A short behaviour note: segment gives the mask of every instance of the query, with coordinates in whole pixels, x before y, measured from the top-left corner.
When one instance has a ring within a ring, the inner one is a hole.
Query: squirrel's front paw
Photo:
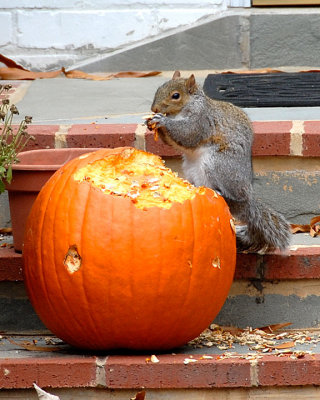
[[[147,121],[147,126],[152,129],[161,127],[163,125],[163,121],[165,117],[162,113],[156,113],[151,119]]]

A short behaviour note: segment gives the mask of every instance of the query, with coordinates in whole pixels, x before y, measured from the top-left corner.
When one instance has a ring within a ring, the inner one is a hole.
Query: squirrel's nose
[[[152,112],[157,113],[159,112],[158,108],[153,104],[151,107]]]

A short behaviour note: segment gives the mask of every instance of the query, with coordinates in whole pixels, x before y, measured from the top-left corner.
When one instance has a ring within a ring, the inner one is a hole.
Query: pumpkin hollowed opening
[[[73,176],[76,181],[89,183],[107,194],[129,198],[138,209],[146,209],[152,207],[157,207],[169,209],[175,202],[183,203],[186,200],[194,198],[196,194],[205,194],[205,189],[195,187],[185,180],[179,178],[177,174],[165,167],[163,162],[159,157],[133,149],[126,149],[118,154],[113,154],[88,164],[84,167],[78,170]]]

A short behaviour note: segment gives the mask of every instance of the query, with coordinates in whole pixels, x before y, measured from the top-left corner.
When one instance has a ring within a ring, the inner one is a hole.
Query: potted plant
[[[7,188],[8,192],[13,238],[14,247],[17,252],[22,252],[23,239],[25,224],[29,213],[35,199],[42,187],[55,171],[68,161],[84,153],[96,150],[95,148],[78,148],[46,149],[22,151],[28,142],[34,138],[27,133],[27,127],[33,118],[25,117],[18,127],[16,131],[13,130],[12,125],[13,116],[19,113],[15,105],[10,105],[9,99],[3,99],[0,106],[0,141],[1,145],[0,149],[0,193],[4,192]],[[0,86],[0,94],[10,89],[10,85]]]
[[[4,192],[12,180],[13,165],[19,162],[18,157],[18,153],[25,147],[29,140],[34,138],[27,133],[27,125],[31,122],[32,118],[27,116],[21,122],[16,131],[13,130],[12,123],[14,115],[19,114],[17,107],[13,104],[11,105],[8,98],[4,97],[0,102],[0,194]],[[0,85],[0,95],[10,90],[13,85],[7,84],[5,85]]]
[[[0,104],[0,145],[1,143],[0,152],[0,193],[4,192],[6,188],[6,183],[10,185],[12,178],[12,165],[19,162],[17,155],[26,145],[30,139],[34,139],[27,132],[27,125],[32,122],[32,117],[26,116],[19,126],[17,132],[14,132],[12,128],[12,122],[14,114],[19,114],[17,107],[14,104],[10,105],[9,99],[3,98]],[[12,86],[10,85],[0,85],[0,95],[4,92],[9,90]]]

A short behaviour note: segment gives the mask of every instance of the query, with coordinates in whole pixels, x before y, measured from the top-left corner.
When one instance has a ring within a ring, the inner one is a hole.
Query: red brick
[[[289,355],[281,357],[277,356],[267,356],[260,360],[258,364],[258,381],[261,386],[281,386],[304,385],[320,385],[320,354],[315,354],[313,355],[307,355],[300,359],[292,359]]]
[[[320,155],[320,121],[305,121],[304,124],[305,128],[305,132],[303,138],[303,155],[305,156],[309,156],[313,157],[314,156],[319,157]]]
[[[253,254],[238,254],[235,275],[235,279],[249,279],[262,278],[268,280],[284,280],[288,279],[292,280],[305,279],[320,279],[320,273],[319,267],[320,263],[320,246],[318,247],[311,247],[299,248],[296,250],[291,250],[290,253],[282,255],[277,253],[263,255]]]
[[[135,132],[137,125],[133,124],[85,124],[81,125],[73,125],[69,131],[67,137],[67,147],[90,147],[101,148],[99,147],[112,148],[126,146],[134,146]]]
[[[132,388],[137,389],[144,387],[157,389],[164,388],[196,388],[251,387],[250,374],[250,365],[247,360],[233,359],[229,359],[217,360],[214,355],[214,359],[209,359],[201,360],[199,355],[198,357],[194,356],[198,361],[185,365],[184,361],[189,355],[180,354],[174,355],[163,354],[157,356],[160,361],[159,363],[147,363],[146,358],[151,356],[109,356],[105,367],[107,387],[111,389],[121,389]]]
[[[4,247],[0,249],[0,281],[23,281],[22,264],[22,259],[21,254],[16,253],[12,248]]]
[[[260,121],[254,121],[253,124],[254,133],[255,133],[252,152],[253,156],[281,155],[290,155],[290,139],[291,135],[290,131],[292,128],[292,121],[272,121],[268,122]]]
[[[55,144],[55,134],[59,129],[59,125],[32,125],[32,124],[28,126],[28,133],[33,136],[34,136],[35,140],[30,140],[23,150],[24,151],[40,149],[49,148],[54,148]],[[13,129],[17,129],[16,125]]]
[[[234,278],[235,280],[244,279],[250,279],[257,278],[257,267],[259,264],[259,260],[264,256],[260,256],[257,254],[246,254],[238,253],[237,256],[235,273]]]
[[[33,358],[35,357],[17,359],[0,359],[0,387],[4,389],[20,389],[33,387],[33,382],[42,387],[92,387],[96,385],[96,368],[95,357],[71,356],[60,357]]]
[[[154,139],[154,135],[151,131],[147,131],[145,137],[146,146],[146,150],[155,154],[159,155],[163,157],[171,157],[180,156],[182,153],[178,151],[171,146],[164,144],[160,138],[156,142]]]
[[[255,134],[253,146],[253,156],[266,155],[290,155],[290,131],[292,127],[292,121],[273,121],[269,122],[257,121],[252,123]],[[162,156],[175,156],[180,155],[182,153],[163,143],[160,139],[156,142],[153,137],[153,133],[148,131],[146,134],[146,150]]]

